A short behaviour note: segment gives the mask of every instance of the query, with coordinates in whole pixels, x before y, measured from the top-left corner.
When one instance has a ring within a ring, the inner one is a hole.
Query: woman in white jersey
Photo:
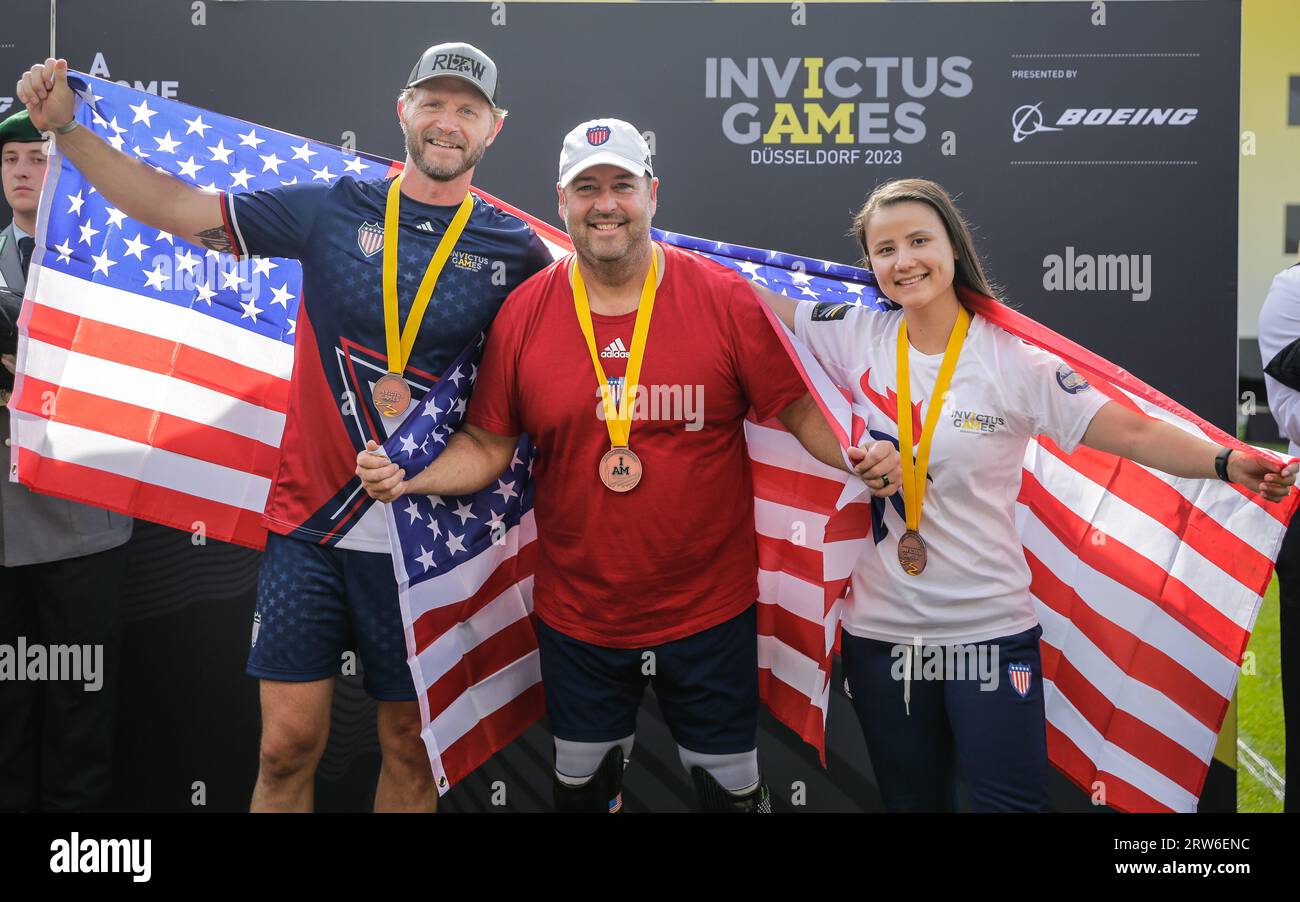
[[[1226,478],[1275,501],[1285,497],[1298,469],[1223,449],[1110,401],[1054,355],[1021,340],[961,305],[955,286],[992,296],[966,224],[942,186],[910,178],[878,186],[854,220],[854,230],[882,293],[903,309],[883,313],[850,305],[798,302],[763,291],[763,297],[841,385],[852,387],[856,406],[868,411],[867,430],[900,436],[900,446],[915,445],[915,462],[904,453],[904,488],[884,509],[885,536],[856,563],[842,641],[844,671],[886,807],[891,811],[956,810],[956,774],[961,773],[976,811],[1042,810],[1047,804],[1048,763],[1038,623],[1029,591],[1030,575],[1016,527],[1016,504],[1027,442],[1045,434],[1068,453],[1081,443],[1184,478]]]

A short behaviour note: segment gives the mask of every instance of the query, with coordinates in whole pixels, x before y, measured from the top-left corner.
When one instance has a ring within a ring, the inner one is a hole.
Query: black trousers
[[[1288,529],[1277,561],[1276,570],[1279,580],[1280,616],[1280,651],[1286,751],[1285,760],[1286,785],[1284,811],[1289,813],[1300,812],[1300,517]]]
[[[19,636],[27,646],[102,646],[98,672],[93,679],[0,680],[0,811],[42,810],[65,811],[93,810],[101,805],[108,792],[112,765],[113,720],[121,644],[120,597],[126,559],[124,546],[83,557],[0,569],[0,644],[7,645],[10,658],[17,654]],[[89,691],[87,682],[100,683],[97,691]]]

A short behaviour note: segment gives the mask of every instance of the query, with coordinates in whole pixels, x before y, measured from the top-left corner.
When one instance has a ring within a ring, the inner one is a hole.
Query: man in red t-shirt
[[[637,710],[646,682],[650,680],[706,810],[769,811],[768,793],[760,778],[755,740],[758,704],[756,607],[758,566],[751,481],[742,426],[750,408],[760,421],[777,417],[813,455],[831,466],[854,469],[878,495],[893,493],[901,480],[897,452],[888,441],[842,451],[749,285],[738,274],[696,255],[650,241],[657,194],[648,147],[638,131],[625,121],[602,119],[581,124],[567,136],[560,161],[559,209],[577,251],[526,281],[508,297],[493,324],[465,425],[434,463],[411,479],[380,455],[359,454],[358,471],[372,496],[390,502],[405,492],[462,496],[487,487],[508,466],[520,434],[527,432],[540,451],[533,475],[539,548],[533,590],[543,683],[556,747],[555,805],[561,810],[617,810],[624,757],[632,748]]]

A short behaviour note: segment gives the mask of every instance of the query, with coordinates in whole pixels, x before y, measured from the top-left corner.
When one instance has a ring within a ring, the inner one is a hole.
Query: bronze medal
[[[397,417],[404,413],[409,405],[412,397],[410,387],[402,377],[394,373],[387,373],[376,382],[373,389],[372,398],[375,406],[384,417]]]
[[[418,286],[404,328],[399,321],[398,283],[398,235],[402,174],[399,173],[388,185],[382,236],[381,282],[388,372],[377,381],[372,392],[372,402],[384,418],[395,418],[404,414],[410,405],[413,393],[402,376],[410,360],[419,330],[435,290],[439,276],[452,253],[473,211],[474,197],[468,190],[444,232]]]
[[[605,486],[614,492],[625,493],[636,487],[642,477],[643,467],[639,457],[627,447],[614,447],[603,455],[598,468],[600,477]]]
[[[898,559],[901,567],[909,576],[916,576],[921,574],[926,567],[928,552],[926,544],[917,531],[908,529],[899,540],[897,548]]]

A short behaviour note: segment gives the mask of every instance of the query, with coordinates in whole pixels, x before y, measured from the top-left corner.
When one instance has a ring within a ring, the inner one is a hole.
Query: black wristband
[[[1219,478],[1226,483],[1231,483],[1228,473],[1227,466],[1229,456],[1233,449],[1224,446],[1215,459],[1215,470]]]

